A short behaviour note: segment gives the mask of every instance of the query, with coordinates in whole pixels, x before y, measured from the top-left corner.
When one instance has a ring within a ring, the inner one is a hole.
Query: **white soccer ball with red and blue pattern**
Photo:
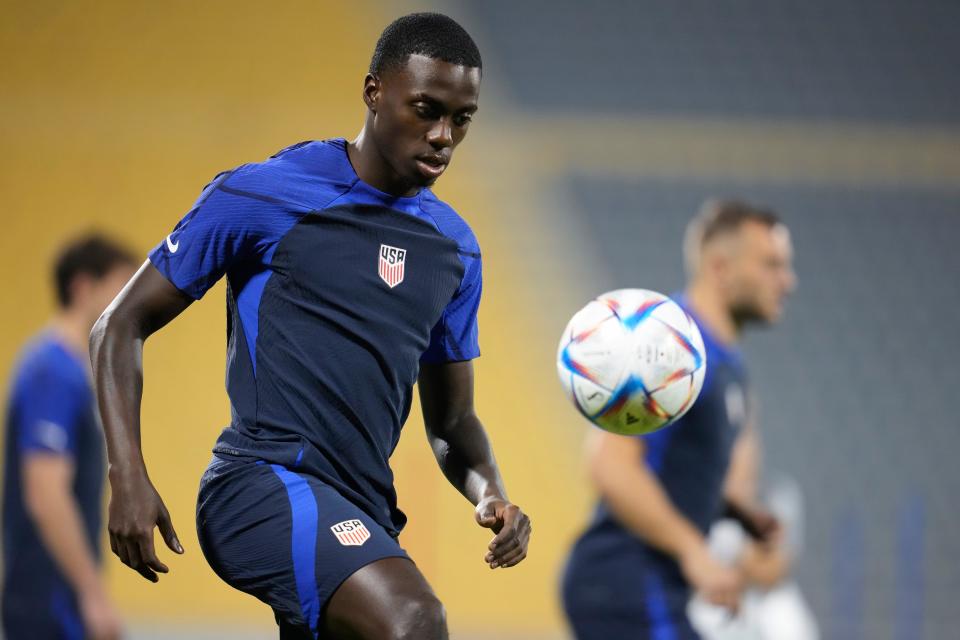
[[[643,289],[620,289],[599,296],[574,315],[566,327],[559,345],[557,363],[559,378],[568,396],[580,412],[599,427],[618,434],[633,435],[649,433],[668,425],[684,414],[694,403],[702,387],[707,365],[703,339],[695,322],[679,305],[663,294]]]

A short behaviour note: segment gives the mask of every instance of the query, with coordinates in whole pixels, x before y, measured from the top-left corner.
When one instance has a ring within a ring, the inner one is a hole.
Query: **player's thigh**
[[[297,590],[297,578],[292,560],[295,552],[292,548],[294,515],[282,481],[269,465],[215,458],[203,476],[197,510],[197,528],[201,549],[211,568],[229,585],[251,595],[270,605],[278,619],[295,619],[298,624],[306,623]]]
[[[361,568],[344,581],[329,601],[322,626],[328,637],[340,639],[387,640],[401,639],[444,640],[448,637],[444,610],[424,576],[410,559],[397,557],[378,560]]]

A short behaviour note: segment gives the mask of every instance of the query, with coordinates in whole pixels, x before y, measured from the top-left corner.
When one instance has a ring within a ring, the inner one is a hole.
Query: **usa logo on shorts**
[[[391,288],[393,288],[402,282],[404,278],[406,250],[381,243],[379,253],[378,272],[381,279]]]
[[[355,519],[341,522],[331,527],[331,530],[342,545],[349,546],[362,546],[371,536],[370,532],[360,520]]]

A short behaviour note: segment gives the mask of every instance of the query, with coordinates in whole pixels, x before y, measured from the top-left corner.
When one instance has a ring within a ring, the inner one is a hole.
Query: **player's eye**
[[[472,114],[458,114],[454,119],[454,123],[459,127],[467,126],[472,120]]]
[[[437,110],[430,104],[422,102],[413,104],[416,114],[423,119],[432,120],[437,118],[438,116]]]

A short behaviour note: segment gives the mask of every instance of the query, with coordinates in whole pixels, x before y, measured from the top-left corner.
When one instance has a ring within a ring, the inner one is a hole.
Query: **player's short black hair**
[[[402,67],[411,55],[418,54],[453,64],[482,69],[482,62],[479,50],[475,42],[463,27],[451,18],[439,13],[422,12],[409,14],[398,18],[385,28],[376,44],[369,68],[370,74],[378,74],[386,70]]]
[[[718,235],[739,229],[741,225],[748,221],[762,224],[770,228],[780,223],[779,217],[770,209],[758,206],[739,200],[730,200],[716,199],[706,201],[702,206],[698,216],[699,222],[702,226],[701,244],[705,244]]]
[[[688,272],[695,272],[698,264],[700,251],[714,238],[736,231],[746,222],[756,222],[771,228],[781,224],[781,220],[773,210],[740,200],[730,199],[709,199],[703,203],[698,214],[688,225],[684,241],[684,251]]]
[[[99,233],[93,232],[70,241],[60,251],[54,265],[54,277],[57,299],[61,309],[71,305],[70,286],[74,278],[81,274],[86,274],[98,279],[102,278],[117,266],[136,266],[136,260],[133,254],[124,247]]]

